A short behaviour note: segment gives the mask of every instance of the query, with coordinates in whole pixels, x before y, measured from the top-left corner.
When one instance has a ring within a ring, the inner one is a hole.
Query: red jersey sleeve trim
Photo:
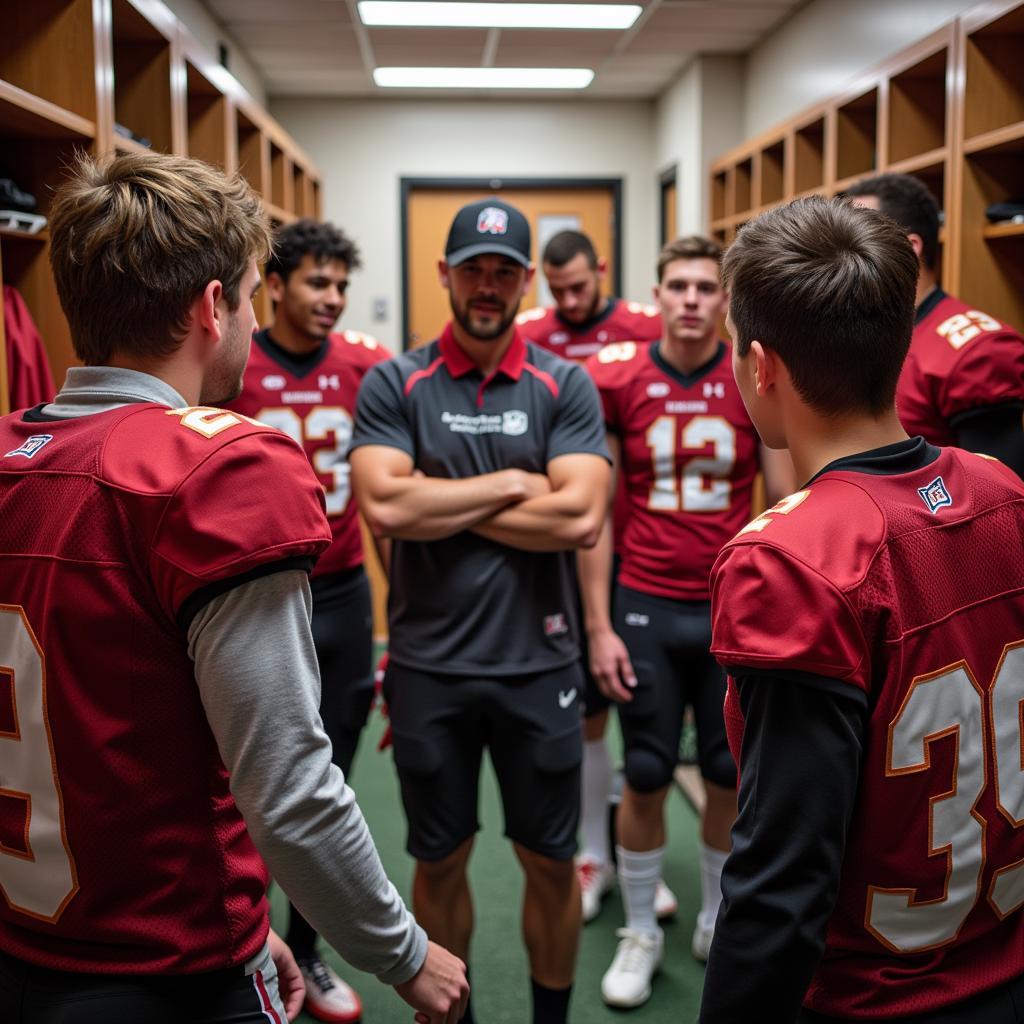
[[[404,394],[407,398],[415,386],[422,380],[430,378],[444,363],[445,361],[443,356],[438,356],[427,368],[414,372],[407,380],[404,387]]]
[[[560,393],[558,385],[554,378],[549,374],[539,369],[532,364],[528,363],[524,363],[523,368],[545,385],[551,393],[553,397],[557,399]]]

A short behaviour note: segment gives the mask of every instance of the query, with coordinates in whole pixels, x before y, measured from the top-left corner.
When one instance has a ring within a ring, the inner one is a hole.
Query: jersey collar
[[[440,354],[452,378],[457,379],[474,371],[482,373],[479,366],[468,356],[455,339],[450,321],[445,327],[439,339]],[[516,327],[511,342],[496,369],[488,378],[489,380],[499,373],[515,381],[520,379],[526,359],[526,343]]]
[[[915,311],[914,322],[915,326],[921,323],[938,305],[947,295],[939,286],[935,286],[922,301]]]

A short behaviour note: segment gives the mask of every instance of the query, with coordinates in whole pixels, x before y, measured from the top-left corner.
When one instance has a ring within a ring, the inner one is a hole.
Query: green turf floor
[[[615,951],[615,929],[624,923],[618,891],[610,893],[598,918],[584,929],[570,1016],[573,1024],[634,1021],[685,1024],[696,1019],[704,970],[689,954],[689,942],[699,902],[696,817],[679,793],[672,791],[668,806],[669,849],[663,876],[680,899],[677,921],[666,925],[666,959],[648,1004],[631,1012],[611,1011],[600,1000],[599,982]],[[523,877],[508,842],[503,838],[500,804],[493,775],[487,762],[481,793],[481,829],[470,867],[477,919],[471,962],[474,1015],[478,1024],[530,1024],[528,970],[518,926]],[[391,753],[378,754],[376,750],[383,719],[374,711],[351,780],[388,872],[408,901],[413,863],[404,850],[404,825]],[[389,988],[343,964],[331,949],[324,955],[359,992],[364,1004],[363,1024],[386,1024],[412,1021],[412,1012]],[[287,910],[279,890],[272,897],[274,924],[283,931]],[[298,1020],[308,1022],[313,1019],[303,1014]]]

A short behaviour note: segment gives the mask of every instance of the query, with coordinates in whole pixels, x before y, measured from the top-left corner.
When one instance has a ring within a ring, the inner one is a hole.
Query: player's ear
[[[910,231],[907,236],[917,257],[919,262],[921,261],[924,245],[922,237],[918,234]]]
[[[438,262],[438,274],[440,283],[443,288],[448,289],[450,281],[450,267],[444,259],[440,259]]]
[[[756,393],[760,397],[765,396],[777,380],[778,372],[778,362],[776,353],[762,345],[760,341],[755,340],[751,342],[749,355],[754,359],[754,381]]]
[[[276,305],[283,301],[286,288],[286,282],[282,276],[276,271],[272,271],[266,275],[266,283],[267,291],[272,301]]]
[[[603,282],[606,278],[608,266],[606,258],[598,258],[596,268],[599,280]]]
[[[522,292],[523,296],[528,291],[534,278],[536,271],[535,265],[531,264],[526,269]]]
[[[192,309],[192,322],[201,328],[204,333],[211,336],[214,341],[219,341],[226,326],[226,319],[229,313],[224,295],[222,282],[216,279],[207,283],[199,297],[194,301]]]

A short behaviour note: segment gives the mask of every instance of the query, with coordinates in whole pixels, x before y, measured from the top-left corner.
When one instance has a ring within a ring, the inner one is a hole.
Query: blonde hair
[[[240,175],[229,176],[198,160],[153,153],[128,155],[96,160],[80,153],[68,179],[59,187],[50,208],[50,261],[62,307],[69,322],[75,353],[85,364],[102,364],[118,351],[149,358],[165,358],[175,351],[187,330],[188,308],[212,280],[220,280],[229,309],[239,309],[241,281],[251,260],[263,261],[271,252],[271,237],[260,199]]]

